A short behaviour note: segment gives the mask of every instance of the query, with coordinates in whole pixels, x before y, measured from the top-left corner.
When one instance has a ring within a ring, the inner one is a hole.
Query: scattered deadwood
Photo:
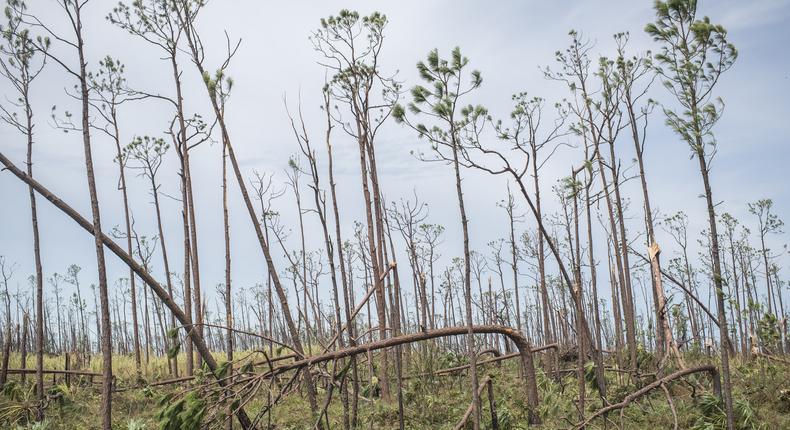
[[[260,376],[266,378],[273,377],[291,370],[299,370],[316,364],[366,353],[377,350],[443,337],[465,335],[470,331],[468,326],[436,329],[430,331],[403,335],[341,349],[299,360],[276,367]],[[534,374],[534,363],[531,348],[526,338],[513,328],[497,325],[477,325],[471,327],[474,334],[498,334],[506,336],[514,343],[519,351],[522,363],[527,375]],[[527,399],[529,421],[533,424],[538,424],[540,420],[535,411],[539,403],[537,385],[535,378],[525,378],[525,388]],[[542,348],[550,348],[556,346],[552,344]]]
[[[494,357],[484,360],[478,361],[475,365],[480,366],[486,364],[499,362],[520,356],[519,352],[502,355],[495,355]],[[464,365],[448,368],[438,370],[432,373],[434,376],[440,376],[462,371],[467,369],[471,366],[467,364]],[[533,354],[544,351],[548,349],[557,349],[558,345],[555,343],[546,345],[530,349]],[[430,376],[431,373],[423,373],[423,374],[404,376],[404,379],[411,379],[421,377]],[[480,351],[479,355],[487,352],[491,352],[491,350]]]
[[[466,425],[470,417],[474,410],[474,401],[469,403],[469,405],[466,411],[461,419],[454,428],[454,430],[462,430]],[[478,390],[478,397],[482,394],[483,390],[487,388],[487,387],[491,382],[490,376],[484,379],[479,385]]]
[[[790,361],[774,356],[773,355],[759,352],[758,351],[757,355],[768,359],[780,363],[787,365],[790,365]]]
[[[662,269],[660,273],[681,289],[706,313],[713,323],[719,326],[718,319],[696,295],[690,290],[685,285],[670,274]],[[640,253],[633,248],[629,247],[630,251],[648,264],[650,264],[650,260],[645,256]]]
[[[610,405],[599,410],[585,420],[574,427],[576,429],[580,429],[586,427],[596,418],[612,411],[622,409],[626,407],[635,400],[647,394],[653,390],[661,387],[674,380],[694,373],[705,372],[709,373],[711,377],[713,385],[713,391],[717,396],[721,397],[721,383],[718,370],[714,365],[706,365],[698,367],[683,369],[663,377],[626,396],[622,402]]]
[[[356,306],[350,316],[348,320],[353,321],[376,290],[376,284],[370,287],[370,288],[365,295]],[[322,353],[327,352],[334,345],[337,340],[348,327],[348,322],[347,324],[342,325],[339,331],[335,333],[333,337],[323,349]],[[389,275],[390,271],[397,267],[396,262],[391,262],[385,271],[379,276],[379,282],[382,282]],[[362,337],[361,335],[357,337]]]
[[[103,377],[102,373],[74,370],[46,370],[46,369],[41,372],[47,374],[74,375],[74,376]],[[10,374],[32,374],[36,373],[36,369],[14,369],[10,368],[6,370]]]
[[[93,223],[89,221],[73,208],[33,178],[22,171],[0,151],[0,163],[10,172],[67,215],[85,230],[100,239],[103,245],[109,249],[145,282],[182,325],[190,328],[190,321],[188,317],[163,286],[142,266],[118,244],[101,231],[95,231]],[[204,340],[198,330],[185,328],[186,333],[190,338],[198,353],[212,372],[217,369],[217,363]],[[244,423],[249,421],[245,411],[240,408],[236,411],[240,422]],[[219,384],[225,384],[222,380]]]

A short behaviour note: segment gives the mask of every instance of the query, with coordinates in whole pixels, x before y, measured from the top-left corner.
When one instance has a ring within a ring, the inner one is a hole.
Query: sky
[[[595,44],[589,54],[613,56],[613,33],[629,31],[631,53],[658,49],[642,29],[654,16],[651,1],[398,1],[324,1],[274,2],[246,0],[212,0],[202,12],[197,24],[206,48],[208,69],[214,69],[225,56],[225,32],[242,43],[227,72],[236,81],[226,114],[237,157],[248,177],[255,171],[274,175],[276,186],[284,187],[288,158],[298,151],[283,104],[286,99],[292,109],[301,101],[309,136],[316,142],[323,142],[324,124],[320,91],[327,76],[309,39],[321,19],[348,7],[365,15],[377,10],[388,16],[380,69],[396,76],[406,90],[419,82],[415,66],[434,47],[446,55],[457,45],[483,75],[483,85],[468,101],[486,106],[495,118],[506,118],[512,108],[510,94],[525,91],[553,103],[570,96],[564,84],[546,80],[540,68],[554,65],[554,53],[569,46],[568,30],[575,29]],[[726,103],[724,115],[714,130],[719,148],[712,169],[712,184],[718,212],[729,212],[752,228],[757,220],[747,212],[746,204],[761,198],[773,198],[775,212],[786,219],[790,209],[786,175],[790,152],[790,54],[790,0],[766,0],[755,2],[701,0],[698,12],[725,26],[740,55],[734,67],[722,77],[715,93]],[[65,133],[55,128],[50,113],[79,112],[79,104],[68,95],[77,82],[51,61],[32,88],[35,119],[34,174],[39,181],[89,219],[90,210],[80,133]],[[391,121],[383,127],[375,147],[385,199],[391,203],[416,194],[431,207],[428,221],[447,227],[441,251],[445,258],[461,255],[463,246],[450,166],[420,163],[410,152],[427,148],[415,133]],[[665,126],[662,113],[657,110],[649,121],[646,166],[653,207],[664,215],[682,210],[689,215],[694,240],[707,223],[699,169],[685,144]],[[160,52],[104,20],[115,1],[91,0],[85,8],[84,29],[88,66],[92,67],[108,54],[124,63],[129,85],[151,92],[172,94],[172,75]],[[191,154],[203,290],[211,292],[225,278],[221,196],[221,147],[217,143],[200,146]],[[26,278],[34,272],[28,188],[8,172],[0,173],[0,253],[17,266],[11,287],[31,295]],[[96,282],[96,265],[92,237],[47,202],[38,199],[44,274],[64,273],[70,264],[81,265],[83,285]],[[505,180],[466,170],[463,183],[469,213],[472,248],[487,253],[486,243],[506,235],[505,212],[495,204],[506,196]],[[265,280],[266,267],[235,183],[230,189],[233,278],[236,287],[248,287]],[[355,144],[336,130],[335,161],[344,237],[351,238],[354,221],[364,221]],[[104,229],[107,233],[124,222],[112,141],[94,132],[93,152]],[[165,103],[148,100],[124,105],[119,119],[124,143],[139,135],[163,136],[173,114]],[[150,237],[157,231],[147,182],[130,174],[130,199],[137,231]],[[185,56],[181,58],[187,112],[211,117],[210,108],[200,76]],[[162,205],[168,250],[175,267],[181,267],[180,201],[165,197]],[[543,193],[549,197],[552,185],[582,158],[576,150],[561,150],[544,170]],[[67,31],[65,17],[54,0],[29,0],[30,11],[57,31]],[[21,167],[25,154],[25,139],[9,126],[0,126],[0,151]],[[161,170],[162,193],[178,196],[177,158],[171,150]],[[631,201],[630,225],[640,226],[641,202],[637,181],[630,181],[623,191]],[[274,204],[289,227],[297,227],[295,203],[288,193]],[[107,265],[113,296],[117,290],[114,280],[128,275],[128,269],[109,252]],[[317,216],[306,214],[308,247],[318,249],[322,243]],[[668,93],[656,82],[650,96],[672,108]],[[631,142],[624,142],[622,156],[625,166],[632,164]],[[676,252],[665,233],[658,233],[666,255]],[[771,247],[778,253],[788,236],[770,237]],[[3,81],[0,86],[6,104],[12,89]],[[152,269],[163,280],[158,254]],[[536,228],[528,216],[518,229]],[[548,212],[558,210],[553,198],[547,200]],[[62,47],[55,46],[55,53],[69,55]],[[520,213],[527,208],[517,199]],[[790,263],[786,254],[778,262]]]

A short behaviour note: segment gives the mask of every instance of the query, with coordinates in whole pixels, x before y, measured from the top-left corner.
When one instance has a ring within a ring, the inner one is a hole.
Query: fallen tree
[[[469,364],[446,368],[437,370],[431,374],[432,373],[425,373],[414,375],[404,376],[404,379],[410,379],[432,375],[437,376],[445,375],[465,370],[469,368]],[[480,366],[486,364],[495,363],[521,356],[519,352],[512,353],[503,355],[498,355],[494,354],[494,357],[476,362],[476,366]],[[533,354],[550,349],[557,349],[558,345],[555,343],[554,343],[530,349]],[[495,351],[499,352],[495,350],[486,350],[478,353],[478,356],[487,353]]]
[[[423,332],[408,334],[359,345],[344,348],[278,366],[267,372],[258,375],[259,378],[271,378],[291,370],[303,370],[317,364],[353,356],[377,350],[443,337],[463,335],[467,335],[470,327],[450,327]],[[473,334],[498,334],[506,336],[516,345],[525,373],[525,389],[527,400],[529,423],[534,424],[540,424],[540,417],[535,413],[539,403],[538,393],[534,367],[533,352],[527,339],[516,330],[509,327],[496,325],[477,325],[472,327]],[[540,351],[557,345],[553,344],[541,347]]]
[[[574,427],[576,429],[580,429],[584,428],[596,418],[612,411],[622,409],[626,407],[635,400],[649,393],[653,390],[659,388],[672,381],[694,373],[706,372],[710,374],[712,380],[714,393],[721,398],[721,383],[718,370],[715,365],[704,365],[699,367],[683,369],[663,377],[628,395],[621,402],[607,406],[599,410],[585,420]]]
[[[22,171],[0,151],[0,163],[15,176],[32,188],[39,194],[71,218],[86,231],[92,235],[98,235],[103,245],[111,251],[121,260],[133,270],[135,274],[145,282],[182,325],[193,343],[198,353],[212,372],[216,370],[218,365],[203,339],[198,330],[194,330],[185,314],[161,284],[131,256],[119,245],[102,232],[96,232],[92,223],[85,218],[78,212],[37,181]],[[249,419],[243,409],[239,408],[236,412],[238,419],[244,429],[249,428]],[[219,380],[220,385],[224,385],[225,381]]]
[[[454,428],[454,430],[463,430],[466,426],[468,421],[474,410],[474,402],[471,402],[461,419]],[[492,377],[488,376],[481,382],[478,391],[478,397],[482,395],[483,390],[485,390],[491,383],[491,378]]]

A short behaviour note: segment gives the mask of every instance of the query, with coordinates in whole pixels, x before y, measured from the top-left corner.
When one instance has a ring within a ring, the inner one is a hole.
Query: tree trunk
[[[94,239],[98,270],[98,280],[102,330],[101,337],[101,343],[103,375],[102,381],[101,402],[102,428],[106,430],[112,430],[112,342],[107,279],[104,251],[102,240],[101,219],[92,158],[89,111],[89,91],[87,83],[87,64],[84,57],[84,45],[82,34],[81,14],[77,7],[76,22],[77,47],[79,58],[79,70],[80,90],[82,109],[82,132],[85,161],[93,222]]]

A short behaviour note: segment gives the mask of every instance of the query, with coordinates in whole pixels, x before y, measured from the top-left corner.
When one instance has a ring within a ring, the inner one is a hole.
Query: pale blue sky
[[[432,1],[307,1],[301,2],[213,1],[202,14],[198,23],[212,65],[224,52],[223,29],[243,43],[229,70],[236,84],[228,109],[232,138],[244,170],[272,173],[282,183],[289,155],[297,151],[281,101],[285,93],[294,104],[300,92],[309,131],[318,142],[323,136],[320,91],[325,76],[307,36],[319,25],[319,19],[347,7],[366,14],[378,9],[390,18],[382,61],[383,70],[395,73],[407,89],[417,82],[414,64],[435,46],[445,53],[457,45],[483,75],[484,83],[473,101],[486,105],[495,117],[507,117],[512,93],[523,91],[555,101],[569,95],[561,83],[546,81],[538,68],[553,64],[555,51],[567,47],[569,29],[576,29],[597,43],[590,54],[613,55],[612,33],[630,31],[632,52],[657,48],[642,30],[653,18],[652,1]],[[771,197],[781,218],[790,214],[786,174],[790,153],[790,49],[790,2],[777,0],[750,1],[700,1],[700,13],[725,26],[741,55],[733,69],[723,77],[717,93],[727,103],[724,116],[715,131],[720,147],[712,172],[714,193],[720,212],[727,211],[751,226],[756,222],[746,211],[746,202]],[[36,112],[35,166],[37,179],[88,217],[90,213],[80,136],[54,130],[48,118],[52,105],[78,112],[78,106],[63,93],[76,83],[53,63],[35,84],[33,101]],[[462,254],[451,173],[446,167],[420,164],[408,153],[424,144],[411,132],[393,123],[384,128],[376,147],[387,201],[409,196],[413,189],[432,207],[430,220],[448,227],[442,253],[448,257]],[[654,208],[668,214],[683,209],[691,218],[694,237],[706,223],[699,172],[686,147],[665,125],[660,111],[651,120],[646,158]],[[129,84],[154,91],[171,92],[171,75],[159,53],[103,20],[115,1],[93,0],[86,8],[85,33],[89,63],[93,66],[108,53],[125,62]],[[203,289],[210,292],[223,278],[223,258],[219,144],[197,149],[193,156]],[[43,200],[39,203],[44,272],[63,272],[72,262],[83,267],[83,283],[92,283],[96,272],[92,238]],[[15,177],[0,173],[0,254],[19,264],[16,280],[24,289],[33,265],[27,189]],[[469,206],[472,247],[486,252],[485,243],[505,235],[504,212],[494,204],[505,196],[504,181],[466,171],[464,184]],[[230,189],[235,284],[248,287],[265,279],[265,267],[235,185]],[[353,220],[362,220],[356,148],[337,134],[336,160],[345,238],[351,238]],[[122,223],[122,209],[111,141],[95,134],[94,151],[105,232]],[[125,107],[120,121],[125,142],[139,134],[161,135],[171,117],[167,106],[151,101]],[[145,181],[133,177],[129,188],[138,231],[151,237],[156,229]],[[207,99],[197,72],[182,58],[188,111],[209,114]],[[164,206],[169,252],[176,268],[180,267],[180,203],[165,199]],[[544,195],[580,156],[575,151],[562,151],[545,170]],[[23,138],[6,126],[0,128],[0,150],[21,166],[25,150]],[[30,10],[58,28],[65,23],[53,0],[30,0]],[[170,153],[161,175],[164,193],[178,195],[175,153]],[[635,200],[630,213],[637,227],[641,216],[636,182],[627,185],[627,196]],[[309,247],[320,248],[317,219],[308,214]],[[294,220],[294,201],[285,197],[276,203],[285,220]],[[111,281],[129,273],[112,255],[107,261]],[[656,84],[651,97],[671,103],[663,89]],[[630,142],[621,154],[625,164],[633,158]],[[787,235],[771,239],[776,251],[787,241]],[[159,256],[153,266],[162,279]],[[676,251],[665,241],[665,255]],[[8,84],[2,83],[0,91],[9,95]],[[534,228],[530,220],[519,227]],[[779,263],[790,263],[786,254]]]

